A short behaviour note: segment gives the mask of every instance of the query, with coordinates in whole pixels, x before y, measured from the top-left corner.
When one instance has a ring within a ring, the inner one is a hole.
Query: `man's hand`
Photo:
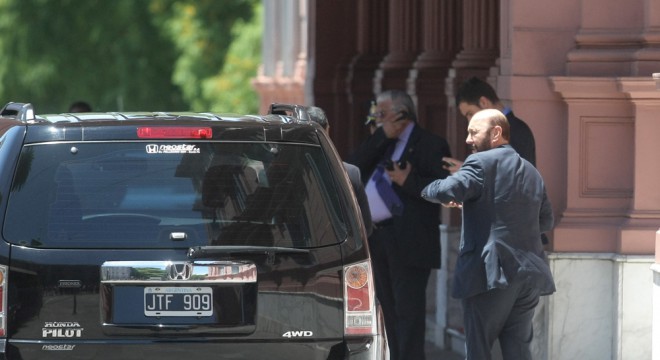
[[[442,158],[443,164],[443,168],[449,171],[451,175],[452,174],[458,171],[461,167],[463,163],[463,162],[454,158],[448,157],[444,157]]]
[[[403,132],[407,126],[411,121],[407,119],[399,119],[399,113],[393,111],[389,111],[380,121],[379,125],[381,125],[387,138],[392,139],[397,139]]]
[[[403,186],[412,168],[411,164],[408,162],[406,162],[406,166],[402,169],[397,162],[393,162],[393,170],[386,170],[392,182],[400,186]]]

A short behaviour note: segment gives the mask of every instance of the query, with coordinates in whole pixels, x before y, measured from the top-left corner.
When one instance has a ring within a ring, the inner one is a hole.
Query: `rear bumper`
[[[379,336],[344,340],[313,342],[222,342],[199,339],[188,341],[176,341],[164,339],[160,341],[38,341],[24,341],[14,340],[0,342],[0,360],[62,359],[80,358],[85,359],[166,360],[171,359],[180,360],[194,356],[195,360],[218,359],[226,358],[235,359],[266,359],[270,360],[287,359],[340,359],[363,360],[389,360],[386,340]]]
[[[374,337],[346,341],[347,353],[346,359],[357,360],[389,360],[389,348],[385,337],[381,336],[372,336]]]

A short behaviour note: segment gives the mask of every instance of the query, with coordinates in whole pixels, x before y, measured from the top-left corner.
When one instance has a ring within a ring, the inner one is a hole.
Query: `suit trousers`
[[[530,346],[533,336],[532,320],[535,308],[539,301],[539,292],[527,279],[515,280],[505,289],[494,289],[462,300],[465,327],[467,360],[491,360],[491,350],[496,339],[499,339],[503,360],[532,360]]]
[[[395,230],[393,225],[376,225],[373,232],[369,239],[369,244],[374,272],[374,277],[377,298],[382,308],[388,340],[391,360],[402,360],[407,359],[424,360],[426,305],[426,289],[431,269],[411,266],[402,261],[399,247],[396,246],[396,242],[406,240],[395,237]]]

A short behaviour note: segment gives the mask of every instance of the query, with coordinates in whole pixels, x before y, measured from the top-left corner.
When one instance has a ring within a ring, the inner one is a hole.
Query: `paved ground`
[[[429,343],[427,343],[426,348],[426,360],[465,360],[462,356],[453,352],[446,350],[441,350]]]

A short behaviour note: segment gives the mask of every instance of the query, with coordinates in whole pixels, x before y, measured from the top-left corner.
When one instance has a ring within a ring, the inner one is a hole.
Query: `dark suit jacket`
[[[523,158],[528,161],[533,165],[536,166],[535,140],[532,131],[526,123],[514,115],[513,111],[509,111],[506,117],[509,123],[510,129],[510,144],[518,153]]]
[[[358,167],[343,161],[343,165],[347,173],[355,194],[357,202],[360,207],[364,225],[368,236],[372,234],[373,228],[371,214],[367,197],[364,187],[364,185],[361,180],[361,173]]]
[[[497,148],[473,154],[468,157],[460,170],[443,180],[435,181],[423,190],[422,196],[430,201],[444,203],[455,201],[463,204],[463,221],[460,248],[455,271],[452,295],[457,298],[466,298],[496,288],[506,288],[511,281],[518,276],[532,279],[535,286],[544,294],[553,293],[555,288],[550,270],[545,260],[545,254],[539,239],[541,232],[550,230],[553,225],[553,216],[550,202],[547,197],[543,179],[534,166],[522,158],[508,144]]]
[[[435,179],[447,177],[448,173],[442,166],[442,157],[451,155],[447,141],[415,125],[401,157],[400,162],[410,162],[412,170],[402,187],[393,183],[393,188],[402,201],[403,205],[403,215],[393,217],[395,235],[397,239],[396,246],[402,259],[407,265],[425,268],[439,268],[440,264],[439,217],[439,206],[428,202],[421,198],[421,190]],[[367,182],[384,155],[387,147],[397,140],[387,139],[381,127],[369,138],[351,155],[348,162],[360,167],[363,183]]]

